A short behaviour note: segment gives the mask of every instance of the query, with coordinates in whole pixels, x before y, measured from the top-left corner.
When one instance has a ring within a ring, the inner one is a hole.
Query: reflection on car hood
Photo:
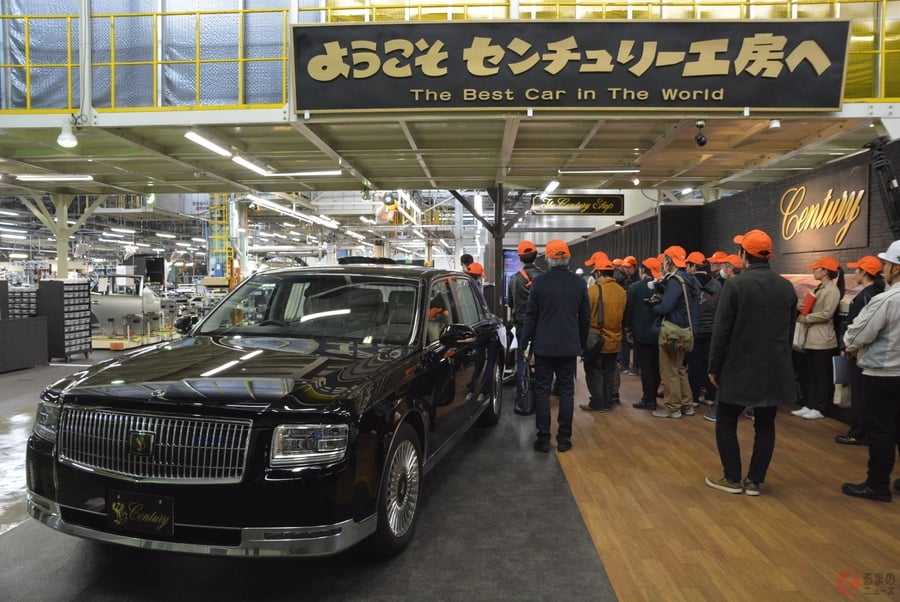
[[[392,369],[401,368],[401,373],[406,372],[404,358],[412,358],[409,347],[369,345],[340,342],[321,342],[308,339],[187,337],[183,339],[124,354],[114,359],[74,374],[50,386],[55,390],[86,401],[96,402],[99,397],[106,403],[116,399],[144,400],[151,399],[166,402],[261,406],[283,400],[286,404],[319,405],[338,402],[371,399],[378,395]]]

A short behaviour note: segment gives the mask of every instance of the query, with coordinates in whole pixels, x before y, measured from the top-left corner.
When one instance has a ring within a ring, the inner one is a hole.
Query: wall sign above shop
[[[539,215],[595,215],[618,216],[624,215],[624,195],[618,194],[595,195],[583,194],[540,194],[532,196],[532,213]]]
[[[850,21],[839,20],[669,21],[581,21],[541,21],[295,25],[292,33],[297,111],[500,109],[521,108],[610,110],[725,109],[838,110],[843,97]]]
[[[869,165],[864,163],[839,172],[823,174],[810,180],[792,185],[780,191],[781,234],[782,242],[779,246],[786,253],[866,247],[868,243],[868,185]]]

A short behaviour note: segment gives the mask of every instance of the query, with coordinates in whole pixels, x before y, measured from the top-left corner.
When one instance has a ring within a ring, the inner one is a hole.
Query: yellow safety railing
[[[98,92],[95,80],[93,109],[98,112],[155,111],[266,108],[282,107],[289,101],[291,13],[290,9],[268,9],[179,11],[90,15],[92,39],[102,42],[92,48],[92,77],[108,82],[108,88]],[[297,8],[301,20],[328,23],[408,21],[575,19],[814,19],[839,18],[851,20],[851,36],[844,98],[846,102],[900,102],[900,0],[797,1],[785,0],[644,1],[627,0],[562,2],[553,0],[528,0],[513,4],[506,2],[380,2],[376,0],[323,0],[322,6]],[[22,30],[21,50],[13,52],[9,39],[0,63],[0,114],[78,112],[80,102],[79,15],[0,15],[2,31]],[[166,27],[183,26],[194,24],[193,56],[162,56]],[[204,38],[204,20],[234,20],[236,31],[230,40]],[[251,19],[268,19],[277,24],[262,46],[254,45],[245,28]],[[186,102],[182,88],[178,102],[171,102],[165,95],[174,91],[169,82],[160,80],[162,73],[175,74],[193,86],[193,96]],[[128,77],[150,69],[152,90],[136,98]],[[58,50],[34,47],[52,30],[64,32],[65,45]],[[248,82],[255,84],[265,79],[266,100],[255,102],[247,97]],[[146,39],[119,40],[118,30],[127,25],[133,33],[136,23]],[[46,78],[65,83],[65,93],[47,94]],[[208,99],[203,91],[216,89],[217,99]],[[233,78],[220,76],[224,68],[237,75]],[[23,82],[18,92],[10,81]],[[274,69],[278,78],[266,76]],[[127,53],[120,51],[120,45],[127,45]]]

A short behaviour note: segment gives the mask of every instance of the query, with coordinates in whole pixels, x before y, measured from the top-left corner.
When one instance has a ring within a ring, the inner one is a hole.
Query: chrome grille
[[[59,458],[62,463],[125,479],[137,479],[155,482],[177,482],[195,484],[213,483],[218,484],[240,482],[244,474],[252,422],[119,412],[96,408],[67,408],[62,414],[58,436]],[[135,447],[136,438],[146,442],[152,439],[152,445],[142,454]]]

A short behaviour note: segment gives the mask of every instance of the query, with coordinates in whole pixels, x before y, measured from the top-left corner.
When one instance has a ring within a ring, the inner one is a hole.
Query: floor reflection
[[[34,416],[30,413],[21,413],[10,416],[0,416],[0,533],[5,532],[27,519],[25,499],[25,470],[26,442],[31,430]]]

